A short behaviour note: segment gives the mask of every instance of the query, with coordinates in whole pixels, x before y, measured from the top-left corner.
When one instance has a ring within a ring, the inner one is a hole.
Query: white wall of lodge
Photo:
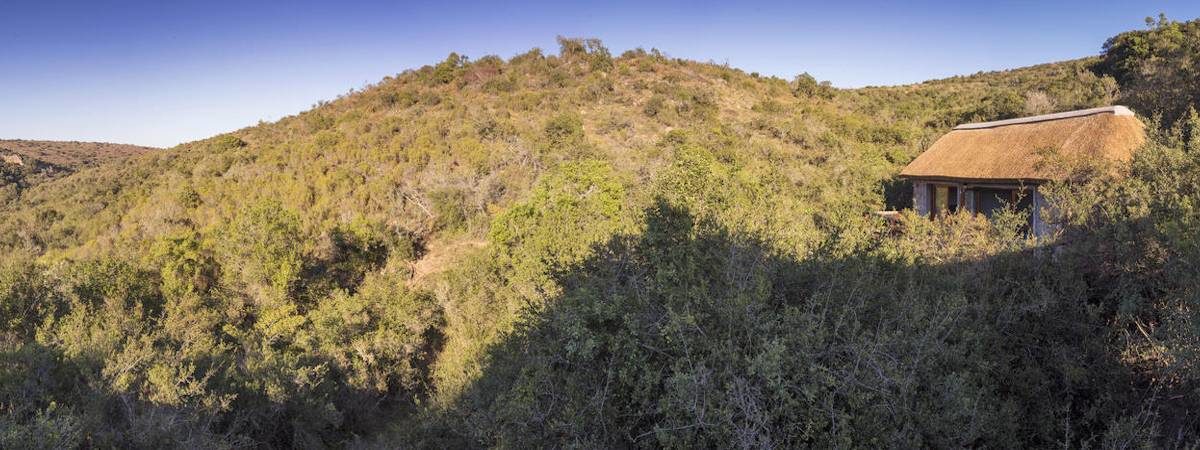
[[[928,196],[928,183],[914,180],[913,183],[913,206],[917,214],[924,216],[931,216],[930,203],[931,201]]]
[[[976,194],[983,189],[993,194],[998,190],[1006,190],[1012,192],[1014,201],[1021,200],[1018,204],[1026,203],[1021,196],[1028,196],[1028,204],[1030,216],[1030,231],[1036,236],[1045,236],[1054,231],[1054,226],[1046,215],[1054,214],[1052,206],[1048,204],[1036,185],[1004,184],[982,184],[913,180],[913,207],[918,214],[931,217],[935,214],[941,214],[962,208],[973,213],[989,214],[989,211],[980,211],[979,201],[981,196]]]

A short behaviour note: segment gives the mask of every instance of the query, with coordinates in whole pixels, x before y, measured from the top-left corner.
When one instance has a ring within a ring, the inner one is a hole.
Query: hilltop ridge
[[[206,204],[246,203],[263,194],[283,199],[288,208],[303,210],[304,233],[320,233],[310,218],[327,226],[345,213],[330,209],[342,205],[424,242],[448,231],[482,235],[492,212],[523,196],[546,168],[575,159],[604,159],[619,172],[646,181],[667,161],[660,142],[685,129],[700,130],[699,137],[729,148],[735,139],[775,149],[790,177],[835,160],[872,159],[852,168],[877,185],[913,157],[941,130],[964,121],[1106,105],[1114,94],[1083,60],[966,77],[954,89],[944,86],[948,81],[902,87],[837,90],[802,76],[792,81],[758,76],[724,66],[673,59],[656,52],[630,51],[618,58],[583,44],[565,47],[559,55],[543,55],[539,49],[505,61],[490,55],[474,61],[456,54],[439,64],[409,71],[294,116],[209,139],[184,144],[118,171],[134,171],[138,175],[113,177],[115,172],[80,174],[98,183],[137,184],[159,191],[191,186]],[[319,197],[334,199],[360,198],[368,202],[351,206],[338,199],[327,204],[306,205],[296,202],[315,187],[298,185],[333,175],[341,181],[321,185]],[[112,221],[140,210],[129,206],[103,208],[99,216],[88,213],[79,219]],[[884,207],[874,193],[857,192],[864,208]],[[205,213],[190,219],[199,226],[229,219]],[[66,201],[54,206],[70,222],[78,206]],[[68,199],[84,192],[48,192],[61,187],[46,186],[46,195]],[[69,241],[46,239],[54,247],[96,238],[82,235]],[[253,195],[231,195],[230,189],[248,189]],[[86,226],[82,229],[109,230],[111,226]]]
[[[95,142],[61,141],[43,141],[16,139],[0,139],[0,154],[9,154],[29,158],[62,168],[74,171],[86,167],[92,167],[161,149],[150,147],[122,144]]]

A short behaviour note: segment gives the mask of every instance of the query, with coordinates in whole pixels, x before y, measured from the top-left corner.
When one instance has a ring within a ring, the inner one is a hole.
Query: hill
[[[634,52],[615,59],[600,50],[568,49],[556,57],[534,51],[506,62],[491,56],[472,62],[456,54],[435,66],[412,71],[279,122],[184,145],[118,170],[94,171],[32,194],[25,219],[42,204],[69,223],[80,220],[80,232],[109,233],[120,220],[142,221],[138,214],[162,215],[132,203],[174,210],[178,195],[198,196],[198,209],[177,208],[197,228],[230,220],[228,215],[266,197],[279,201],[288,209],[305,212],[300,219],[306,236],[317,236],[352,212],[430,246],[463,234],[483,236],[493,213],[529,193],[536,179],[549,168],[571,161],[603,160],[637,184],[649,182],[673,155],[669,138],[693,134],[735,156],[737,147],[758,146],[766,154],[737,156],[755,164],[782,162],[775,170],[818,193],[824,183],[840,183],[857,211],[883,207],[877,188],[943,130],[961,121],[1021,115],[1026,109],[1026,96],[1045,97],[1048,104],[1030,104],[1029,111],[1090,107],[1110,102],[1116,86],[1110,80],[1092,75],[1083,61],[913,86],[838,91],[803,77],[792,83],[719,66],[675,60],[653,52]],[[86,234],[67,239],[38,239],[54,249],[74,250],[108,240]],[[113,197],[62,200],[95,194],[86,184],[94,182]],[[32,221],[21,228],[41,234],[54,227]],[[837,181],[827,175],[837,166]]]
[[[59,141],[5,140],[0,140],[0,155],[14,155],[19,156],[23,159],[32,159],[49,165],[74,171],[87,167],[92,167],[157,150],[155,148],[123,144],[91,142]]]
[[[82,169],[97,167],[143,154],[157,149],[130,145],[105,143],[16,140],[0,140],[0,203],[7,203],[19,197],[21,193],[31,186],[70,174]]]
[[[785,80],[637,49],[614,58],[596,39],[562,39],[557,55],[536,50],[508,59],[456,55],[271,123],[95,167],[30,187],[0,210],[0,319],[5,323],[0,356],[0,442],[13,445],[159,447],[410,445],[423,447],[530,446],[632,447],[917,446],[1029,446],[1152,443],[1195,438],[1196,420],[1171,415],[1194,406],[1193,336],[1187,330],[1196,243],[1191,230],[1195,122],[1166,127],[1120,181],[1093,174],[1059,192],[1071,222],[1050,258],[1044,243],[1024,238],[1017,217],[992,223],[963,215],[932,223],[909,216],[904,234],[894,235],[868,213],[909,198],[893,174],[953,124],[1112,104],[1125,93],[1098,57],[902,86],[838,90],[805,75]]]

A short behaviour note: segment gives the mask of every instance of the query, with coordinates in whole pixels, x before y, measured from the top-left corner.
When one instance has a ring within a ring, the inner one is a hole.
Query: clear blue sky
[[[1179,21],[1200,17],[1200,1],[1130,1],[1122,4],[1091,1],[1040,2],[888,1],[768,2],[760,3],[615,1],[588,6],[565,0],[537,3],[449,1],[421,2],[349,1],[112,1],[0,0],[0,138],[109,141],[167,147],[293,114],[388,75],[442,60],[452,50],[475,58],[489,54],[509,57],[535,47],[555,51],[555,35],[600,37],[615,54],[634,47],[657,48],[673,56],[728,64],[746,70],[788,78],[805,71],[841,87],[909,83],[933,78],[1021,66],[1098,54],[1105,38],[1124,30],[1142,28],[1144,17],[1162,12]]]

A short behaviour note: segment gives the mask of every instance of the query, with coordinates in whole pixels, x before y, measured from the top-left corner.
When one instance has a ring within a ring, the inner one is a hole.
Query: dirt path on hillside
[[[457,258],[464,252],[485,247],[487,246],[487,240],[471,239],[451,243],[447,245],[432,246],[424,256],[412,264],[412,277],[409,281],[410,285],[420,284],[427,277],[444,271]]]

